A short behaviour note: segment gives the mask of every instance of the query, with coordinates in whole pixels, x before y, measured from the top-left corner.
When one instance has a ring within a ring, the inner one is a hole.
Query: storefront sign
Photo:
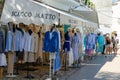
[[[68,22],[74,24],[78,24],[78,21],[76,20],[69,19]]]
[[[61,14],[60,17],[60,24],[64,24],[73,25],[80,25],[80,20],[76,19],[72,17],[66,16]]]
[[[44,19],[55,20],[57,18],[56,15],[47,13],[46,14],[37,12],[34,14],[32,12],[22,11],[23,12],[16,11],[12,11],[11,14],[11,16],[16,17],[26,17],[31,18],[29,17],[40,18]]]
[[[51,10],[47,8],[41,6],[35,3],[31,2],[31,0],[6,0],[5,3],[5,4],[1,18],[1,21],[7,23],[13,21],[11,22],[19,23],[24,22],[22,23],[28,24],[35,23],[33,24],[38,24],[38,25],[42,23],[49,25],[54,23],[57,24],[58,24],[58,17],[59,17],[57,12]]]

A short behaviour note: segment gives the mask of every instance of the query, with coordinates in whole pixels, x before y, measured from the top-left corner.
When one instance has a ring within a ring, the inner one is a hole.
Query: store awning
[[[112,24],[112,0],[91,0],[95,5],[97,13],[98,13],[99,24],[102,25],[107,25],[105,24],[110,25]]]
[[[98,24],[98,19],[97,12],[93,11],[83,11],[73,10],[73,12],[72,13],[82,18],[92,22]]]
[[[70,13],[67,12],[59,9],[54,8],[45,4],[38,2],[34,1],[32,2],[45,7],[57,12],[63,15],[73,18],[74,19],[75,21],[75,19],[80,21],[78,22],[82,22],[86,24],[85,25],[91,26],[94,25],[93,28],[94,26],[98,28],[98,23],[96,23],[92,21],[80,16],[73,13],[73,11]],[[79,14],[79,13],[78,12],[78,14]]]
[[[104,26],[106,25],[100,25],[99,31],[103,33],[104,34],[113,32],[111,31],[113,30],[109,27]]]
[[[82,11],[93,11],[91,9],[87,8],[84,6],[80,6],[76,8],[73,10]]]
[[[43,23],[47,25],[54,24],[52,23],[58,24],[59,14],[55,11],[50,9],[37,4],[32,2],[32,0],[5,0],[5,2],[3,10],[1,17],[1,22],[7,23],[9,22],[13,22],[17,24],[19,23],[23,23],[28,25],[29,24],[34,23],[34,24],[38,25],[42,23]]]
[[[60,9],[67,11],[69,11],[70,8],[76,8],[74,7],[81,5],[79,3],[73,0],[42,0],[40,1],[50,6]],[[40,0],[38,0],[38,1],[39,1]]]

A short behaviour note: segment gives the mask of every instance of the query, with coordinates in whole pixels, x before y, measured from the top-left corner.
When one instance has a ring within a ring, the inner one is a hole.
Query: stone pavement
[[[66,77],[63,77],[65,78],[60,80],[120,80],[120,55],[116,55],[116,56],[113,55],[109,55],[106,57],[102,55],[100,55],[94,60],[92,60],[86,63],[82,63],[82,67],[80,69],[76,69],[76,70],[73,74]]]
[[[69,71],[62,71],[62,70],[57,73],[56,77],[60,78],[58,79],[61,80],[120,80],[120,55],[115,55],[117,56],[112,55],[108,55],[106,58],[104,55],[98,55],[95,59],[82,63],[81,62],[81,67],[79,68],[70,68]],[[25,79],[24,76],[26,75],[26,71],[20,72],[20,75],[15,78],[6,78],[0,79],[1,80],[46,80],[44,79],[48,78],[48,72],[49,68],[50,67],[46,66],[46,69],[42,68],[43,67],[38,67],[38,70],[30,73],[34,76],[35,76],[35,79]],[[43,73],[42,75],[40,74]]]

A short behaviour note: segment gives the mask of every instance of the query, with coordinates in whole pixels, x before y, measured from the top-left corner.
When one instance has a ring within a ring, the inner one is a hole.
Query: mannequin
[[[82,39],[82,34],[79,29],[78,27],[76,30],[76,31],[80,41],[78,48],[79,52],[78,50],[79,54],[79,60],[78,62],[79,64],[82,56],[82,42],[83,44]]]
[[[72,38],[71,44],[73,51],[74,63],[73,67],[78,67],[78,63],[79,55],[79,51],[80,39],[77,33],[76,32],[75,30],[73,37]]]
[[[25,50],[24,57],[24,62],[31,62],[31,60],[29,60],[29,56],[31,55],[27,56],[29,52],[31,54],[32,51],[31,50],[32,37],[33,30],[32,32],[31,28],[27,27],[29,29],[27,30],[26,28],[27,32],[25,33],[25,37],[24,41],[25,39],[24,46],[24,52]],[[29,26],[30,26],[30,25],[29,24]],[[33,57],[34,57],[34,56],[33,55]]]
[[[64,55],[64,59],[65,71],[67,70],[68,64],[67,66],[68,60],[68,54],[70,50],[70,36],[68,30],[65,34],[65,41],[63,47],[65,54]]]
[[[29,62],[33,62],[34,60],[34,54],[32,52],[32,48],[31,50],[32,46],[32,39],[33,31],[31,29],[33,28],[29,28],[27,32],[26,31],[25,36],[24,49],[24,59],[27,63],[27,76],[24,77],[26,78],[30,78],[28,79],[35,78],[33,76],[29,74]],[[31,58],[32,58],[32,59],[31,60]]]
[[[38,45],[37,58],[36,58],[38,65],[41,61],[43,64],[43,58],[42,51],[43,39],[42,27],[45,27],[43,26],[45,25],[41,26],[40,27],[38,34],[39,38],[38,39]]]
[[[68,30],[70,38],[70,51],[68,52],[69,58],[68,56],[69,60],[69,66],[72,66],[74,60],[73,59],[73,51],[71,45],[72,38],[74,34],[73,31],[72,27],[71,29],[70,27]]]
[[[50,65],[49,78],[51,79],[53,77],[54,73],[54,61],[56,57],[56,52],[60,51],[59,50],[59,45],[58,34],[55,30],[55,25],[54,23],[51,27],[50,31],[47,31],[45,34],[44,42],[43,51],[48,52],[49,52]],[[51,69],[52,63],[53,61],[53,72]]]
[[[6,40],[6,51],[8,55],[8,61],[7,74],[9,74],[5,77],[15,77],[14,73],[13,75],[14,63],[14,34],[13,33],[15,32],[15,28],[13,27],[15,27],[13,23],[8,23],[8,30]]]
[[[25,29],[28,27],[26,26],[22,23],[21,24],[20,22],[19,27],[22,31],[22,40],[21,38],[22,44],[21,42],[22,49],[22,53],[21,51],[20,56],[19,63],[23,63],[24,51],[24,47],[25,39],[24,41],[25,37]]]
[[[31,51],[33,53],[30,53],[30,56],[29,56],[31,60],[31,62],[35,62],[36,61],[36,57],[38,49],[38,36],[36,28],[36,25],[33,25],[33,29],[32,38]],[[32,59],[33,59],[33,60],[32,61]]]

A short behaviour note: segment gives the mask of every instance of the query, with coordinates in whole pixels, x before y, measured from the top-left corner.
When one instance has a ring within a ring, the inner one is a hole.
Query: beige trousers
[[[33,53],[24,52],[24,62],[35,62],[35,56],[34,58],[35,54]]]
[[[38,49],[36,56],[35,60],[36,58],[36,61],[39,57],[43,63],[43,58],[42,45],[43,45],[42,34],[40,39],[39,37]]]
[[[12,52],[8,52],[8,61],[7,72],[8,74],[13,75],[14,67],[14,53]]]

